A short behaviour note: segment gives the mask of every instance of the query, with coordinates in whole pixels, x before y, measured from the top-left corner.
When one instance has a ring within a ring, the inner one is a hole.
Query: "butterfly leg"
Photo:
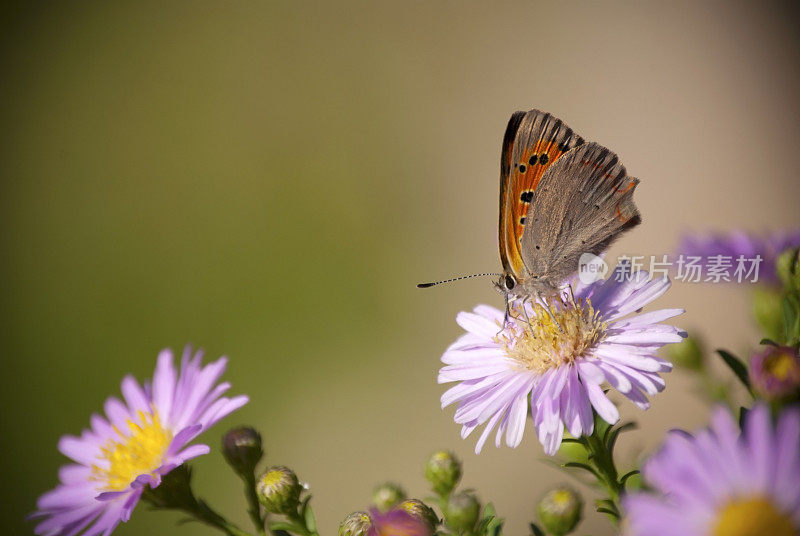
[[[509,321],[510,313],[510,299],[508,294],[505,294],[506,303],[505,306],[505,313],[503,323],[499,330],[495,336],[497,337],[502,333]]]
[[[533,331],[531,321],[527,310],[526,303],[530,298],[529,297],[525,297],[522,301],[522,309],[529,329],[532,337],[533,336],[535,339],[535,335]]]
[[[506,293],[504,296],[506,301],[505,306],[505,311],[503,323],[499,330],[495,336],[499,336],[503,331],[509,323],[509,319],[517,319],[512,313],[510,309],[510,305],[512,301],[510,294]]]
[[[565,333],[562,327],[556,318],[551,309],[547,301],[547,300],[541,298],[541,295],[537,295],[537,298],[541,300],[544,308],[561,333]]]

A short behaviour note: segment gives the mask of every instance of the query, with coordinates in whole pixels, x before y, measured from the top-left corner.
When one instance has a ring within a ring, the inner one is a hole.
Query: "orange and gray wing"
[[[503,142],[501,158],[500,210],[499,219],[499,239],[500,255],[504,270],[521,279],[525,274],[525,266],[521,252],[521,241],[534,192],[546,170],[560,157],[568,151],[584,143],[583,139],[559,119],[550,114],[536,110],[525,112],[517,112],[512,115],[507,127]]]
[[[523,257],[527,271],[547,280],[550,285],[558,285],[577,270],[580,256],[588,252],[598,256],[622,234],[640,223],[641,217],[632,197],[639,179],[629,176],[615,153],[596,143],[586,143],[564,155],[547,171],[533,197],[530,208],[531,225],[522,238]]]

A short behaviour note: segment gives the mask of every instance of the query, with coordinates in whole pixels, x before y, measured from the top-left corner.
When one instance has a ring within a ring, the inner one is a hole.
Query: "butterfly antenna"
[[[475,274],[448,279],[434,282],[422,283],[417,284],[417,288],[427,288],[435,286],[440,284],[452,282],[476,277],[489,276],[499,276],[504,274],[496,273],[478,273],[480,274]]]

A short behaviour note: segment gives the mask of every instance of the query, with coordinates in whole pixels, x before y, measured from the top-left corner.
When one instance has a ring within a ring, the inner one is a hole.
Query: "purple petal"
[[[170,416],[171,418],[172,403],[176,385],[176,371],[173,365],[173,355],[172,351],[168,349],[164,349],[159,354],[156,367],[153,378],[153,402],[155,407],[166,421],[171,423]]]
[[[603,392],[599,385],[586,381],[585,386],[587,395],[592,405],[595,409],[600,417],[610,424],[616,424],[619,419],[619,412],[617,408],[607,397]]]
[[[149,413],[151,411],[150,402],[138,382],[131,376],[126,376],[122,381],[121,386],[121,390],[124,398],[131,413],[145,412]]]
[[[491,321],[477,314],[465,312],[461,312],[456,316],[456,321],[460,327],[469,332],[480,336],[490,340],[498,333],[499,327]]]
[[[82,439],[69,435],[65,435],[58,441],[58,449],[62,454],[83,465],[90,466],[96,462],[98,450],[97,445],[91,444]]]

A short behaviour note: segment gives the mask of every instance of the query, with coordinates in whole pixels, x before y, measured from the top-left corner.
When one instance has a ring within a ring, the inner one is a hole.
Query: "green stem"
[[[295,532],[301,536],[320,536],[316,530],[309,530],[306,524],[305,519],[303,519],[299,512],[295,512],[286,516],[296,527],[296,531]]]
[[[194,511],[187,511],[190,515],[194,515],[196,519],[220,530],[231,536],[252,536],[251,534],[241,529],[235,525],[229,522],[203,502],[199,501],[199,509]]]
[[[255,477],[254,473],[242,478],[245,484],[245,494],[248,504],[248,513],[258,535],[265,536],[266,534],[266,526],[267,518],[266,514],[262,516],[261,511],[261,507],[256,494],[255,485]]]
[[[618,501],[622,490],[618,478],[618,474],[611,455],[602,439],[598,437],[595,432],[591,436],[587,437],[586,445],[590,454],[590,458],[601,477],[602,483],[606,488],[609,494],[609,498],[616,504]]]
[[[252,536],[251,534],[241,529],[234,524],[229,522],[221,515],[215,511],[203,501],[197,499],[189,492],[188,487],[184,489],[186,493],[171,495],[158,488],[154,489],[147,487],[142,495],[142,499],[158,509],[169,509],[184,512],[196,520],[215,528],[230,536]]]

